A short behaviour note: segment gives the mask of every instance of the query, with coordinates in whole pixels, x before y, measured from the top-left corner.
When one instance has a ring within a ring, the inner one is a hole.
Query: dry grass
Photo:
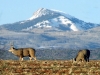
[[[88,63],[74,64],[72,64],[72,62],[68,60],[44,60],[30,61],[26,60],[22,61],[14,60],[0,60],[0,75],[100,75],[100,61],[98,60],[92,60]]]

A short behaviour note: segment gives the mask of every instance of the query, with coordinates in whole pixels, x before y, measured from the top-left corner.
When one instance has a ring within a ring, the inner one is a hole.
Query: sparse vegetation
[[[100,75],[100,60],[90,60],[90,62],[86,63],[77,64],[73,64],[70,60],[44,60],[32,61],[26,60],[22,61],[14,60],[0,60],[0,75]]]

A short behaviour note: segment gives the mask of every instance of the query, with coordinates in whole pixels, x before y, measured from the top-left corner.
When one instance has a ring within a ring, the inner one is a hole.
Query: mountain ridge
[[[0,29],[4,28],[8,30],[17,31],[30,31],[34,29],[35,28],[51,28],[60,30],[69,31],[75,31],[86,30],[99,26],[99,24],[89,23],[85,22],[74,17],[69,15],[70,14],[66,14],[60,11],[54,10],[50,9],[52,10],[49,9],[41,8],[39,9],[35,12],[34,13],[32,17],[31,17],[27,20],[22,21],[10,24],[5,24],[1,26],[0,25]]]

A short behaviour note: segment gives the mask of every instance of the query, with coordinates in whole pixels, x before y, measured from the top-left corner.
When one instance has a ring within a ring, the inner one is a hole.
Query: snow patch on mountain
[[[60,13],[62,15],[67,17],[68,18],[74,18],[74,17],[62,11],[53,9],[49,9],[52,11],[57,12],[55,13]]]
[[[63,16],[59,16],[59,17],[48,20],[43,21],[36,24],[35,24],[33,28],[35,27],[40,28],[50,28],[54,27],[52,28],[59,27],[61,25],[65,26],[65,27],[69,28],[73,31],[78,31],[78,30],[74,24],[74,22],[73,24],[70,20]],[[27,28],[30,29],[30,28],[31,27]],[[31,28],[32,30],[32,27]]]
[[[43,27],[44,29],[44,27],[49,28],[53,27],[51,25],[50,27],[50,22],[47,20],[40,22],[33,26],[39,28]]]
[[[60,25],[64,25],[68,27],[72,30],[74,31],[78,31],[78,30],[74,24],[75,23],[73,23],[68,19],[63,16],[60,16],[57,18],[52,19],[58,23],[60,24],[58,25],[62,24]]]

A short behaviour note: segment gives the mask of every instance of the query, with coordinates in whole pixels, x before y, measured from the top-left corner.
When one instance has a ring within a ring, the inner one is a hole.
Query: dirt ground
[[[90,62],[86,63],[80,62],[82,63],[72,63],[72,61],[70,60],[37,60],[35,61],[31,60],[33,61],[26,60],[22,61],[16,60],[0,60],[0,75],[100,75],[100,60],[90,60]]]

